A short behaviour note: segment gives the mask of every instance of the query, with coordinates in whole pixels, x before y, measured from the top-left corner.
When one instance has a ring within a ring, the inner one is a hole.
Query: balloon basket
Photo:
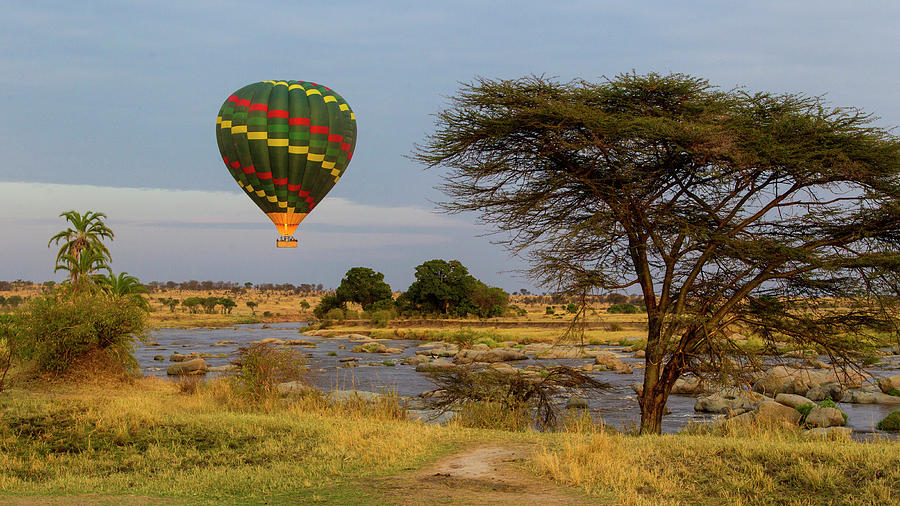
[[[297,248],[299,242],[294,238],[290,236],[283,236],[276,239],[276,244],[277,248]]]

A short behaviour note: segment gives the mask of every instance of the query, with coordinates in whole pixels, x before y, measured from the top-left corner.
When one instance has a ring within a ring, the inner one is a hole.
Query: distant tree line
[[[264,292],[278,292],[288,294],[317,294],[324,291],[324,285],[304,283],[297,285],[289,283],[277,284],[269,283],[255,284],[251,282],[240,283],[231,281],[216,281],[208,280],[204,281],[190,280],[182,282],[166,281],[167,282],[155,281],[151,282],[146,285],[151,292],[159,292],[168,290],[217,291],[230,291],[236,294],[243,294],[248,290],[253,289]]]

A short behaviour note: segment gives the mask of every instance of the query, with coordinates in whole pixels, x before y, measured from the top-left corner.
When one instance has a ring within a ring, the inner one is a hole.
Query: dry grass
[[[796,433],[771,431],[759,428],[744,428],[741,433],[724,436],[711,434],[699,435],[627,436],[601,430],[578,434],[564,434],[556,441],[546,444],[532,464],[534,470],[563,484],[579,487],[600,500],[623,504],[679,504],[701,502],[709,504],[893,504],[900,500],[900,442],[859,443],[848,440],[806,440]]]

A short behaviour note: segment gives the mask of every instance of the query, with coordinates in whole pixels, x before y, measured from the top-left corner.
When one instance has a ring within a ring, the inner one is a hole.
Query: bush
[[[619,314],[635,314],[640,312],[639,308],[633,304],[627,303],[622,304],[615,304],[609,307],[607,310],[608,313]]]
[[[843,417],[844,421],[843,425],[847,425],[846,424],[848,420],[848,415],[841,410],[832,399],[826,399],[819,402],[816,406],[827,408],[833,408],[838,409],[841,413]],[[804,423],[814,406],[815,405],[807,404],[808,405],[800,406],[794,408],[802,414],[801,423]]]
[[[389,310],[379,310],[370,312],[369,321],[373,326],[381,328],[386,327],[389,321],[397,317],[397,313],[393,309]]]
[[[302,300],[300,303],[300,307],[305,310],[310,308],[310,304],[305,300]]]
[[[239,348],[239,357],[236,363],[240,368],[240,372],[234,379],[236,390],[248,399],[254,402],[264,402],[269,401],[277,397],[279,384],[299,379],[305,370],[305,359],[301,352],[292,349],[280,348],[268,343],[257,343],[245,348]]]
[[[876,425],[876,427],[880,430],[891,432],[900,432],[900,410],[895,410]]]
[[[334,309],[339,309],[343,310],[345,308],[345,304],[336,297],[332,295],[324,295],[321,299],[318,305],[314,309],[315,316],[320,319],[325,318],[330,311]],[[343,319],[343,311],[342,313],[341,319]]]
[[[22,361],[33,361],[38,370],[56,373],[63,373],[81,356],[98,349],[106,351],[123,364],[134,361],[130,355],[135,339],[143,339],[146,326],[146,313],[131,297],[92,293],[80,293],[65,297],[60,294],[46,295],[34,298],[15,315],[15,358]]]
[[[334,308],[326,312],[324,316],[325,320],[330,320],[343,321],[345,318],[345,311],[339,308]]]
[[[569,303],[565,308],[567,312],[568,313],[572,314],[577,313],[578,309],[578,305],[574,303]]]
[[[555,313],[554,307],[552,306],[547,306],[545,312],[545,314],[552,315]]]

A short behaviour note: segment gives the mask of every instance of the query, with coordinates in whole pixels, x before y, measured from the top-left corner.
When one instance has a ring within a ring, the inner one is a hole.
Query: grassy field
[[[0,501],[16,498],[54,498],[59,502],[157,502],[163,499],[175,503],[261,502],[388,503],[418,502],[398,494],[418,488],[411,476],[442,458],[479,445],[527,445],[535,450],[517,466],[535,486],[561,489],[576,502],[597,501],[630,504],[656,504],[697,502],[727,504],[824,504],[833,503],[886,504],[900,501],[900,443],[805,440],[795,433],[746,431],[740,434],[637,437],[610,432],[585,424],[572,424],[569,433],[520,432],[431,426],[407,421],[391,399],[372,407],[363,403],[335,406],[314,395],[257,406],[245,403],[223,380],[198,386],[154,379],[145,379],[122,383],[62,384],[30,384],[0,394]],[[468,492],[460,501],[477,503],[480,496],[503,502],[496,489],[463,482],[442,488],[423,502],[454,503],[455,493]],[[508,499],[521,502],[526,487]]]

